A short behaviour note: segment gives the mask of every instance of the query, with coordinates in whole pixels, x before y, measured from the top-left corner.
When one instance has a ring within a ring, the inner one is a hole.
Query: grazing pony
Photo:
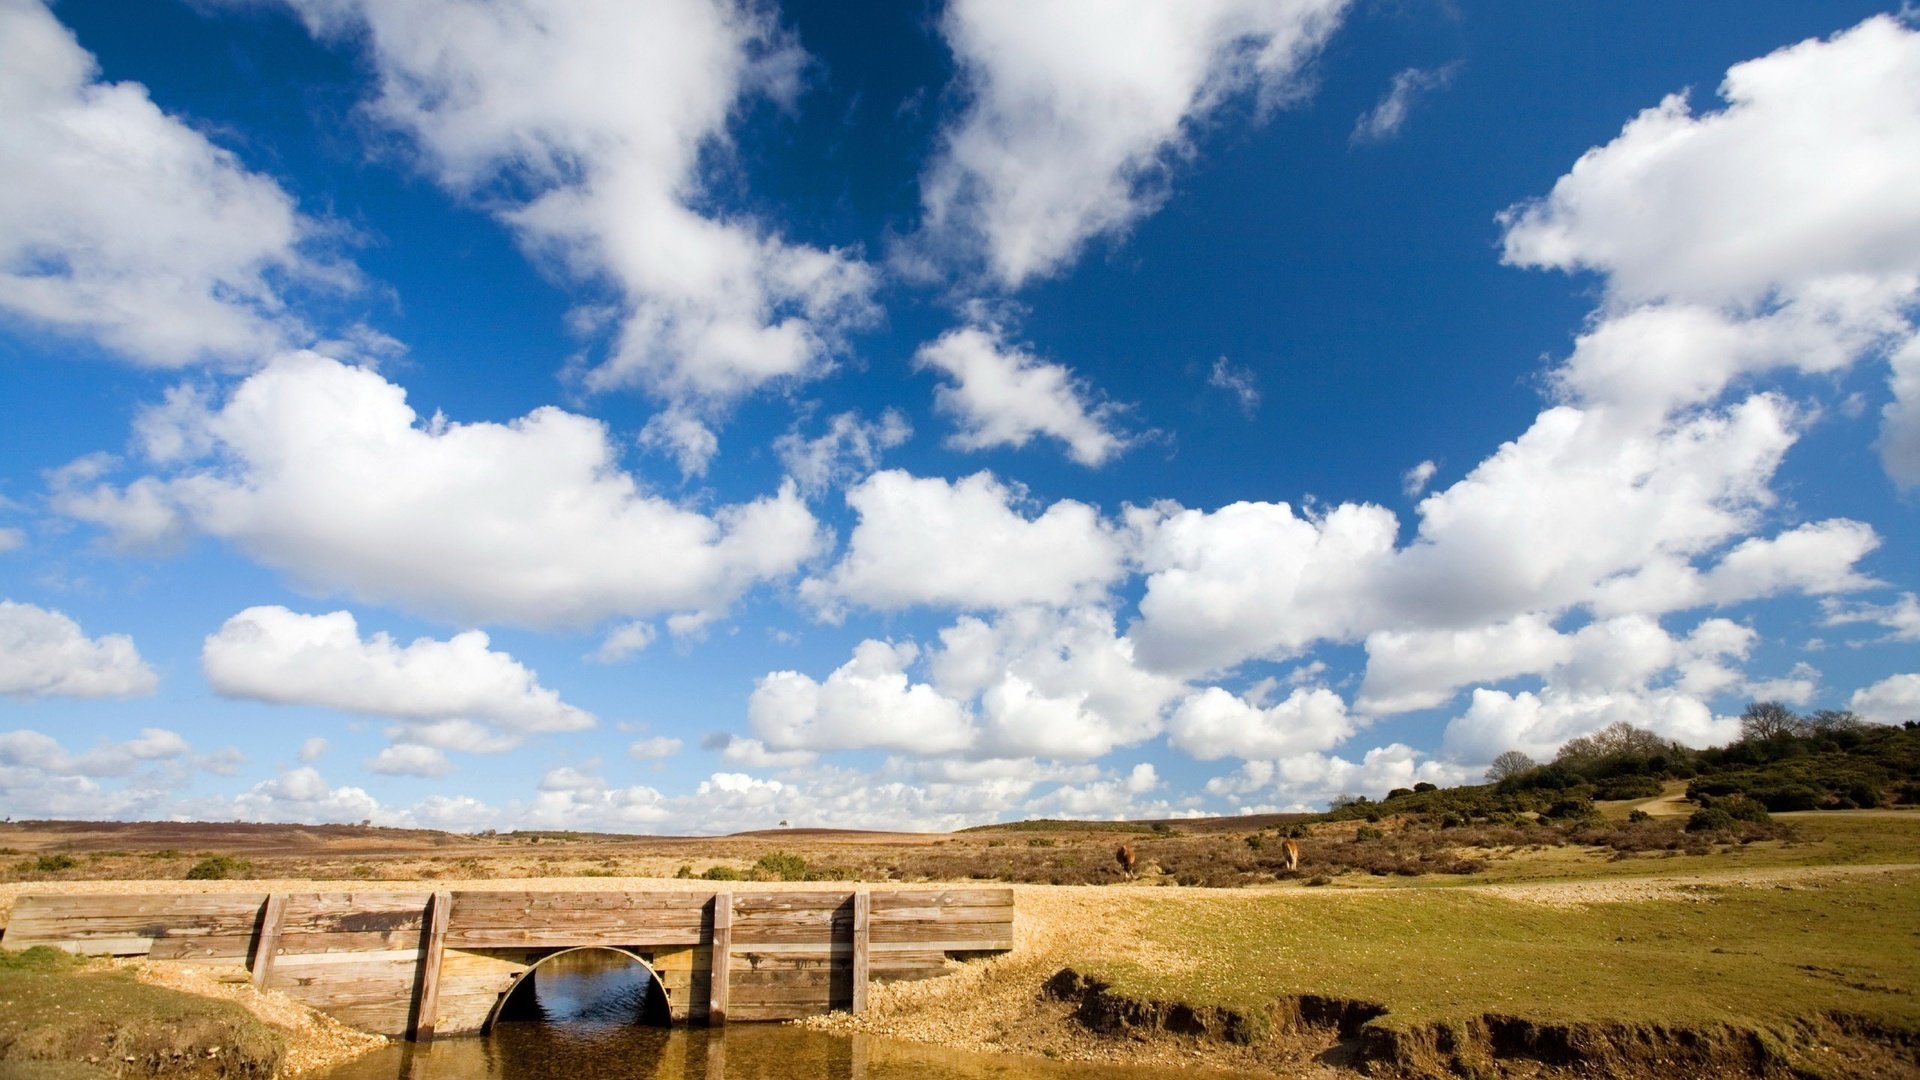
[[[1282,844],[1286,870],[1291,873],[1297,870],[1300,856],[1300,848],[1293,839],[1285,839]]]
[[[1115,860],[1128,879],[1134,878],[1137,861],[1136,854],[1131,844],[1121,844],[1115,852]]]

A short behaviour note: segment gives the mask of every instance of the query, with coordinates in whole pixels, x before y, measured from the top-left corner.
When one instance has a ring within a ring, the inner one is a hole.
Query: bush
[[[1736,828],[1736,820],[1727,811],[1716,806],[1695,811],[1690,817],[1685,830],[1690,833],[1731,831]]]
[[[773,852],[761,856],[754,865],[754,870],[775,880],[788,881],[801,881],[807,879],[807,864],[804,858],[796,854],[781,852]]]
[[[1579,797],[1556,800],[1544,813],[1543,817],[1554,820],[1577,820],[1595,816],[1596,812],[1591,799]]]
[[[1760,824],[1769,824],[1771,819],[1766,807],[1755,799],[1742,795],[1735,795],[1714,801],[1712,806],[1727,813],[1732,819]]]
[[[1663,790],[1661,782],[1656,777],[1645,775],[1622,775],[1603,781],[1595,789],[1594,798],[1598,800],[1618,800],[1652,798],[1659,796]]]
[[[1653,821],[1652,815],[1641,809],[1634,809],[1629,812],[1626,819],[1630,823],[1637,824]]]
[[[1391,801],[1399,798],[1411,796],[1414,792],[1409,788],[1396,788],[1389,791],[1385,797],[1386,801]]]
[[[189,880],[220,880],[241,875],[251,869],[251,863],[246,860],[224,855],[216,855],[204,859],[189,869],[185,876]]]
[[[675,879],[690,879],[694,877],[690,864],[683,864],[676,870]]]
[[[1382,839],[1384,835],[1383,831],[1368,825],[1363,825],[1356,831],[1354,839],[1358,841],[1374,841]]]
[[[743,875],[737,870],[731,867],[722,865],[709,867],[701,876],[704,880],[721,881],[738,881],[743,880]]]
[[[39,856],[32,868],[39,872],[51,873],[69,869],[77,865],[77,861],[70,855],[62,853],[56,854]]]
[[[1437,785],[1429,782],[1417,782],[1412,789],[1416,793],[1423,793],[1438,790]]]

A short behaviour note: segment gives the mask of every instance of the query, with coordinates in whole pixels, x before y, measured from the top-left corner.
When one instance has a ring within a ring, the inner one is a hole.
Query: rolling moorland
[[[1120,1061],[1201,1063],[1294,1075],[1920,1076],[1920,726],[1866,727],[1839,713],[1807,717],[1756,705],[1740,743],[1691,751],[1621,724],[1567,745],[1551,763],[1503,756],[1488,784],[1343,796],[1328,813],[1150,822],[1029,821],[932,836],[788,828],[716,838],[639,837],[555,832],[465,835],[356,826],[16,822],[0,826],[0,909],[26,891],[257,887],[264,881],[475,884],[538,878],[545,887],[620,888],[637,878],[701,889],[722,881],[1011,882],[1019,895],[1018,948],[994,959],[955,963],[951,978],[878,988],[868,1013],[815,1020],[814,1025],[977,1049]],[[240,1065],[158,1051],[129,1054],[118,1074],[270,1075],[278,1064]],[[100,965],[30,968],[17,959],[0,974],[0,994],[125,975]],[[0,1059],[28,1057],[58,1041],[14,1007],[0,1023]],[[1122,843],[1138,857],[1130,876],[1113,857]],[[1300,845],[1299,869],[1285,869],[1283,840]]]

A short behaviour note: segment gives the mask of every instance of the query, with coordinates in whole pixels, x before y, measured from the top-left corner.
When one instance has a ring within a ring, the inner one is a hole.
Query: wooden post
[[[420,962],[421,974],[410,1031],[412,1040],[421,1043],[432,1042],[437,1021],[440,972],[451,907],[451,892],[434,892],[428,902],[425,938]]]
[[[268,896],[264,906],[260,930],[255,942],[250,964],[252,975],[252,984],[259,989],[265,989],[271,976],[285,914],[286,894],[274,893]]]
[[[713,925],[710,954],[710,997],[707,1022],[714,1027],[726,1023],[730,985],[730,957],[732,933],[733,898],[731,892],[716,893],[713,902]]]
[[[856,891],[853,898],[852,941],[852,989],[851,1012],[857,1014],[866,1011],[869,970],[870,906],[871,894],[864,889]]]

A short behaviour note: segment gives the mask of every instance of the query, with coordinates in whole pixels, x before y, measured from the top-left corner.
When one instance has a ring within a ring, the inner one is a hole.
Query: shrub
[[[224,855],[215,855],[202,860],[187,871],[185,877],[189,880],[220,880],[241,875],[251,869],[251,863],[246,860]]]
[[[1396,799],[1410,796],[1414,793],[1412,789],[1406,788],[1396,788],[1389,791],[1385,797],[1388,802]]]
[[[1037,837],[1039,838],[1030,838],[1027,843],[1029,847],[1040,848],[1050,848],[1056,846],[1056,841],[1051,838]]]
[[[770,852],[760,857],[753,866],[756,876],[763,875],[771,879],[785,881],[795,881],[806,880],[807,872],[807,861],[800,855],[783,852]]]
[[[1730,831],[1736,828],[1736,821],[1727,811],[1716,806],[1697,810],[1690,817],[1686,826],[1686,832],[1693,833]]]
[[[1264,840],[1262,836],[1258,834],[1252,834],[1245,837],[1244,841],[1247,847],[1252,850],[1257,851],[1261,850],[1264,845]]]
[[[75,866],[78,862],[70,855],[61,853],[59,854],[43,855],[38,857],[33,866],[36,871],[46,873],[51,873],[69,869]]]
[[[1735,795],[1714,801],[1713,807],[1725,811],[1733,820],[1765,824],[1770,823],[1771,819],[1766,807],[1754,799],[1744,795]]]
[[[1412,789],[1416,793],[1421,793],[1438,790],[1437,785],[1429,782],[1417,782]]]
[[[694,876],[690,864],[682,864],[676,871],[674,875],[676,879],[690,879]]]
[[[1617,800],[1651,798],[1659,796],[1662,791],[1661,782],[1652,775],[1621,775],[1601,782],[1595,789],[1594,798],[1598,800]]]
[[[1382,839],[1384,835],[1383,831],[1368,825],[1363,825],[1356,831],[1354,839],[1358,841],[1373,841]]]
[[[709,867],[701,876],[704,880],[723,881],[736,881],[743,880],[743,875],[737,870],[731,867],[722,865]]]
[[[1595,816],[1596,812],[1591,799],[1583,797],[1574,797],[1557,800],[1543,813],[1545,818],[1556,820],[1575,820]]]
[[[1630,823],[1636,824],[1649,822],[1653,820],[1652,815],[1641,809],[1634,809],[1629,812],[1626,820]]]

